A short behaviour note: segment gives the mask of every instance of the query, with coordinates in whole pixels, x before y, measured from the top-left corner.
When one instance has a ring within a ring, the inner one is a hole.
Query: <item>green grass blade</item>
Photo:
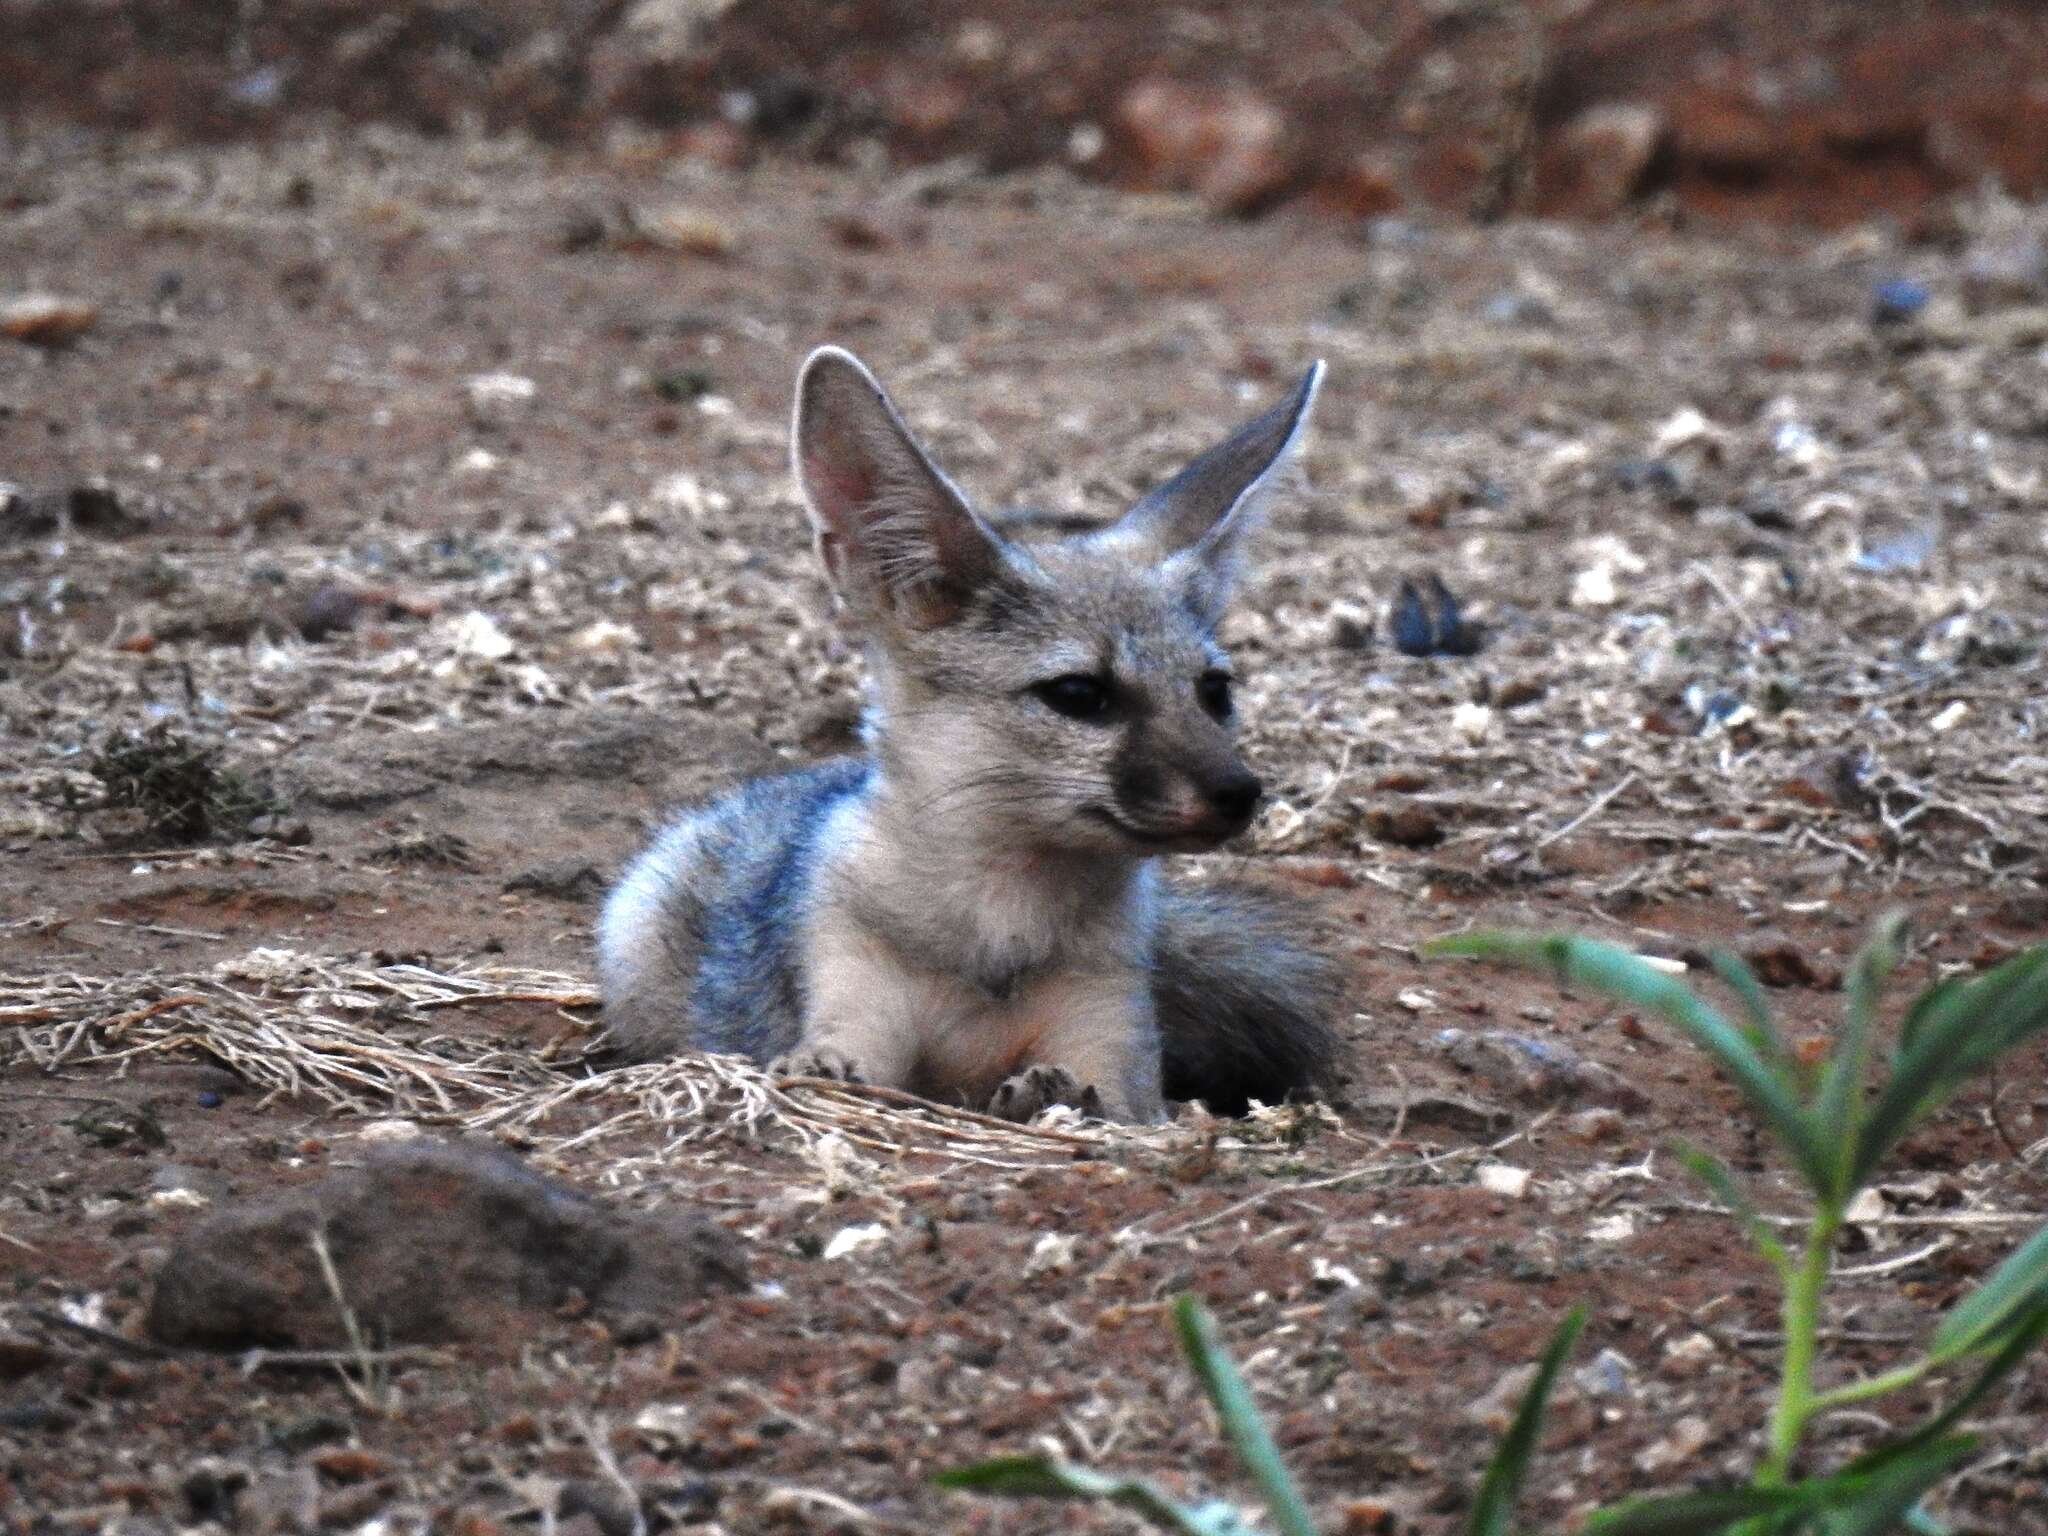
[[[1807,1502],[1796,1489],[1731,1488],[1638,1499],[1592,1515],[1583,1529],[1583,1536],[1712,1536],[1746,1520],[1802,1509]]]
[[[1848,1183],[1854,1172],[1870,1053],[1881,989],[1903,955],[1906,926],[1905,914],[1893,912],[1880,919],[1872,936],[1852,960],[1847,981],[1846,1026],[1834,1047],[1814,1101],[1814,1113],[1823,1142],[1831,1155],[1833,1175],[1828,1193],[1836,1205],[1845,1204],[1854,1190]]]
[[[1782,1275],[1789,1273],[1793,1263],[1792,1257],[1738,1183],[1730,1169],[1713,1154],[1681,1142],[1673,1147],[1673,1155],[1708,1188],[1743,1225],[1752,1242]]]
[[[1934,984],[1921,993],[1909,1007],[1901,1023],[1899,1049],[1901,1056],[1911,1052],[1925,1029],[1930,1018],[1956,1004],[1969,979],[1964,977],[1950,977]]]
[[[2017,1319],[2048,1302],[2048,1226],[2008,1257],[1975,1292],[1948,1312],[1930,1342],[1929,1353],[1941,1360],[1951,1359],[1990,1347]]]
[[[1540,1436],[1543,1417],[1559,1371],[1583,1331],[1587,1318],[1584,1308],[1575,1308],[1552,1335],[1535,1377],[1521,1399],[1512,1423],[1484,1473],[1467,1527],[1467,1536],[1507,1536],[1513,1511]]]
[[[1961,986],[1938,988],[1915,1003],[1916,1023],[1911,1048],[1902,1050],[1890,1077],[1864,1121],[1851,1169],[1851,1183],[1859,1186],[1919,1120],[1943,1103],[1958,1085],[2000,1055],[2048,1026],[2048,946],[2031,949]]]
[[[1196,1298],[1187,1294],[1175,1299],[1173,1314],[1181,1344],[1219,1416],[1226,1436],[1261,1493],[1266,1506],[1282,1536],[1316,1536],[1313,1521],[1243,1380],[1218,1339],[1214,1321]]]
[[[1710,1056],[1765,1121],[1816,1192],[1830,1189],[1835,1181],[1835,1161],[1812,1121],[1779,1074],[1765,1061],[1749,1037],[1688,989],[1627,951],[1603,942],[1569,937],[1535,937],[1471,933],[1434,941],[1423,947],[1423,954],[1465,956],[1549,969],[1566,982],[1581,984],[1664,1017]]]
[[[998,1497],[1067,1499],[1109,1503],[1139,1515],[1154,1527],[1183,1536],[1256,1536],[1235,1511],[1222,1503],[1193,1507],[1179,1503],[1145,1480],[1111,1476],[1056,1459],[1044,1457],[1008,1457],[943,1472],[932,1478],[938,1487]]]
[[[1789,1058],[1771,1016],[1765,990],[1750,965],[1737,953],[1724,947],[1717,947],[1707,952],[1707,958],[1715,973],[1734,994],[1741,1005],[1747,1034],[1766,1060],[1775,1067],[1783,1069]]]
[[[2028,1312],[2014,1327],[1998,1350],[1967,1389],[1914,1432],[1876,1448],[1851,1463],[1842,1475],[1859,1476],[1877,1470],[1939,1441],[1964,1420],[1989,1393],[2024,1360],[2048,1333],[2048,1304]]]
[[[1883,1536],[1902,1527],[1930,1488],[1975,1450],[1977,1441],[1971,1436],[1956,1436],[1934,1441],[1910,1455],[1898,1458],[1861,1481],[1856,1493],[1829,1515],[1823,1529],[1827,1536]]]

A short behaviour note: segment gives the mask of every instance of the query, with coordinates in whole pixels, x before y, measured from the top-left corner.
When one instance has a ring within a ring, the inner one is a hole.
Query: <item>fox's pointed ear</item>
[[[793,456],[796,478],[812,518],[818,551],[836,592],[862,618],[891,618],[916,629],[938,628],[960,617],[973,593],[1001,570],[1005,546],[919,446],[877,382],[857,357],[829,345],[811,353],[798,378],[793,429]]]
[[[1236,577],[1244,538],[1257,524],[1267,495],[1281,482],[1299,444],[1326,369],[1320,359],[1310,367],[1288,397],[1197,458],[1138,502],[1114,527],[1115,536],[1149,549],[1162,562],[1187,568],[1193,602],[1213,622],[1220,616]]]

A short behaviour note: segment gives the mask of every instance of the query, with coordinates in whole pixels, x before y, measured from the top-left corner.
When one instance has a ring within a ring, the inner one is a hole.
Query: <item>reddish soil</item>
[[[407,1530],[624,1529],[598,1443],[665,1530],[1122,1530],[1111,1517],[937,1495],[928,1473],[1042,1442],[1197,1493],[1244,1497],[1170,1342],[1163,1303],[1181,1290],[1207,1297],[1329,1530],[1451,1532],[1499,1426],[1487,1400],[1575,1302],[1593,1318],[1578,1360],[1625,1358],[1566,1390],[1529,1489],[1529,1527],[1564,1530],[1595,1500],[1745,1472],[1758,1455],[1776,1316],[1768,1276],[1662,1149],[1677,1136],[1717,1149],[1787,1212],[1795,1194],[1724,1086],[1667,1028],[1542,981],[1420,961],[1420,939],[1476,923],[1585,929],[1672,958],[1721,938],[1791,956],[1811,979],[1773,994],[1795,1035],[1836,1017],[1835,977],[1874,914],[1903,902],[1921,915],[1912,985],[2046,936],[2041,845],[2042,368],[2026,308],[1873,328],[1871,283],[1904,274],[1949,295],[1959,262],[1872,228],[1848,242],[1533,226],[1351,232],[1292,212],[1245,226],[1068,180],[704,163],[378,132],[203,149],[61,133],[25,136],[5,171],[0,272],[92,302],[98,322],[68,349],[0,343],[1,609],[0,966],[23,997],[75,973],[157,1001],[256,947],[456,970],[511,963],[584,977],[594,896],[661,806],[764,765],[844,747],[856,660],[830,631],[783,468],[786,393],[805,348],[831,338],[867,353],[966,484],[989,499],[1103,512],[1323,354],[1333,364],[1302,502],[1273,527],[1236,624],[1251,740],[1277,801],[1234,871],[1309,888],[1355,936],[1354,1083],[1334,1126],[1290,1149],[1163,1139],[976,1164],[935,1136],[857,1147],[836,1174],[788,1134],[704,1131],[655,1176],[616,1177],[661,1135],[571,1147],[563,1120],[523,1139],[570,1179],[701,1209],[745,1240],[758,1286],[639,1333],[553,1316],[524,1337],[404,1364],[372,1409],[334,1376],[131,1347],[155,1266],[196,1214],[152,1192],[261,1193],[347,1159],[366,1117],[246,1084],[190,1049],[40,1071],[19,1014],[0,1038],[0,1525],[12,1530],[356,1528],[383,1514]],[[2048,1208],[2038,1157],[2048,1100],[2037,1050],[1912,1139],[1883,1209],[1843,1255],[1830,1372],[1882,1369]],[[164,722],[275,789],[279,835],[171,847],[100,798],[85,764],[110,733]],[[1936,1497],[1963,1529],[2047,1533],[2038,1364],[1984,1406],[1985,1455]],[[590,1010],[515,1000],[431,1014],[363,1007],[397,1041],[432,1029],[573,1075]],[[1461,1069],[1439,1031],[1508,1031],[1612,1072],[1575,1101]],[[1486,636],[1472,659],[1404,657],[1386,638],[1400,580],[1436,570]],[[41,495],[105,479],[122,511],[44,526]],[[1880,1422],[1845,1413],[1822,1428],[1820,1459],[1867,1444]],[[1478,1182],[1483,1160],[1530,1171],[1521,1199]],[[143,1027],[124,1012],[85,1021],[108,1051]],[[882,1240],[828,1260],[834,1236],[874,1222]]]
[[[1254,212],[1299,199],[1357,215],[1408,206],[1490,217],[1514,210],[1602,217],[1635,200],[1661,210],[1835,225],[1883,212],[1919,218],[1945,193],[1993,180],[2024,196],[2048,187],[2048,21],[2028,0],[1576,0],[1572,3],[1284,0],[1254,7],[1208,0],[1168,8],[1100,0],[1046,7],[980,0],[932,12],[907,0],[639,0],[286,0],[261,6],[96,0],[83,26],[74,0],[0,0],[0,100],[17,113],[202,138],[289,135],[322,116],[446,133],[471,125],[585,142],[624,122],[670,135],[669,149],[729,162],[770,146],[849,164],[881,154],[903,164],[963,156],[996,171],[1073,160],[1090,175],[1137,187],[1193,186],[1233,210]],[[1641,138],[1625,150],[1587,129],[1587,112],[1618,104],[1647,110]]]

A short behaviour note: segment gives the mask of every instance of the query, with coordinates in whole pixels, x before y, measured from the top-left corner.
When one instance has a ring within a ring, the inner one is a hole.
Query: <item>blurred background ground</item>
[[[1354,214],[1410,207],[1489,218],[1512,212],[1602,216],[1645,196],[1680,210],[1839,225],[1882,211],[1912,220],[1946,193],[1994,178],[2017,194],[2038,191],[2048,171],[2048,18],[2025,0],[1940,4],[1922,0],[1420,0],[1132,5],[1096,0],[1054,6],[975,0],[934,12],[909,0],[250,0],[7,0],[0,13],[0,95],[12,113],[209,140],[299,133],[321,116],[443,133],[466,127],[576,144],[634,125],[712,159],[740,160],[765,147],[843,164],[884,155],[897,165],[963,157],[997,172],[1064,161],[1121,187],[1193,187],[1221,208],[1252,212],[1302,199]]]
[[[1659,1024],[1535,981],[1422,964],[1419,939],[1475,923],[1577,927],[1694,966],[1713,939],[1751,954],[1798,1035],[1836,1015],[1841,968],[1874,913],[1904,902],[1921,920],[1909,985],[1983,965],[2048,932],[2042,696],[2048,306],[2032,8],[1714,4],[955,8],[940,27],[884,5],[0,5],[0,973],[1,1518],[21,1529],[313,1527],[630,1530],[601,1446],[657,1528],[1073,1530],[1087,1517],[938,1499],[923,1474],[1035,1439],[1211,1492],[1224,1488],[1159,1308],[1189,1285],[1211,1298],[1331,1529],[1449,1532],[1501,1417],[1501,1383],[1575,1300],[1594,1321],[1531,1497],[1540,1529],[1615,1494],[1747,1468],[1776,1325],[1770,1289],[1662,1149],[1683,1134],[1737,1161],[1778,1209],[1791,1198],[1714,1078]],[[831,628],[784,466],[789,383],[805,350],[829,338],[861,351],[976,497],[1100,517],[1327,357],[1306,496],[1278,515],[1233,622],[1250,744],[1274,797],[1246,850],[1197,867],[1307,890],[1350,937],[1358,1066],[1337,1124],[1073,1144],[852,1111],[691,1075],[591,1076],[587,928],[602,887],[662,806],[758,769],[849,747],[858,660]],[[330,1375],[138,1349],[153,1273],[204,1212],[354,1164],[397,1120],[487,1133],[626,1203],[694,1205],[745,1248],[756,1288],[626,1326],[576,1308],[396,1369],[397,1396],[365,1403]],[[1880,1367],[2040,1217],[2048,1102],[2037,1055],[1931,1125],[1853,1237],[1836,1337],[1855,1367]],[[2043,1531],[2039,1368],[1986,1405],[1987,1455],[1938,1499],[1967,1529]],[[1873,1421],[1842,1415],[1827,1453],[1862,1444]]]

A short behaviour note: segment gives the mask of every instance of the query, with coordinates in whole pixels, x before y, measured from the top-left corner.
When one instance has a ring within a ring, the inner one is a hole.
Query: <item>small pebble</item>
[[[1914,319],[1929,304],[1930,292],[1923,284],[1910,280],[1899,279],[1879,283],[1873,291],[1871,314],[1872,323],[1879,325],[1899,325]]]
[[[0,333],[25,344],[50,349],[69,345],[97,325],[100,312],[97,306],[83,300],[46,293],[28,293],[0,301]]]

